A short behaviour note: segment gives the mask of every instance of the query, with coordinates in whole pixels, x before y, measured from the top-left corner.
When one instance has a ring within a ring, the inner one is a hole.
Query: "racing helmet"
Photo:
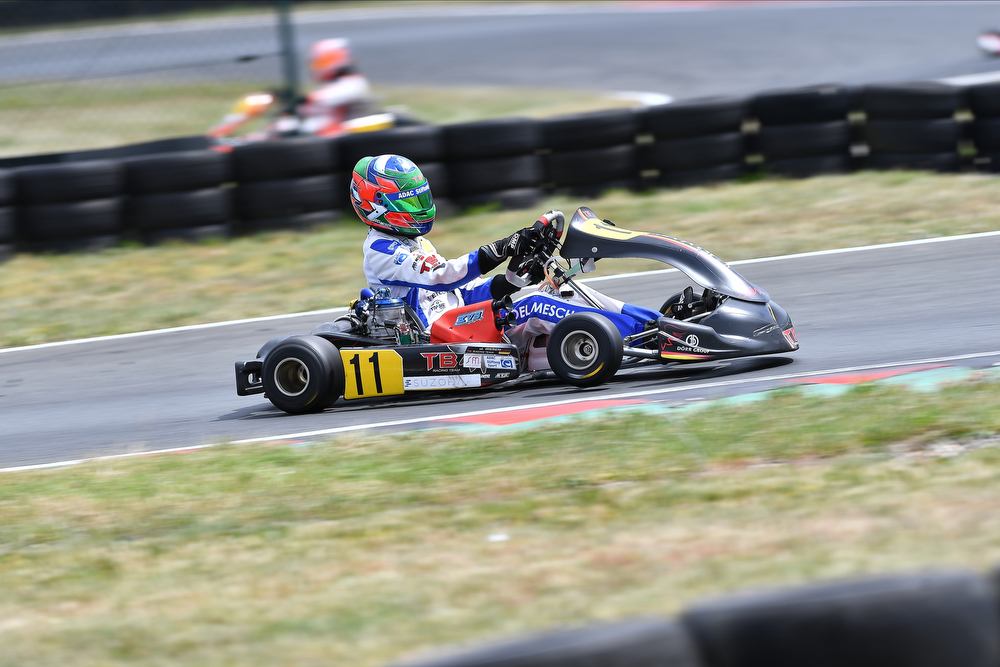
[[[424,235],[431,230],[436,212],[429,184],[417,166],[407,158],[397,155],[387,154],[374,157],[367,157],[360,159],[353,170],[350,194],[355,211],[369,226],[394,235],[413,237]]]
[[[354,65],[348,46],[347,40],[338,38],[321,40],[313,44],[310,49],[310,68],[315,81],[328,81],[336,79],[337,77],[350,71]]]

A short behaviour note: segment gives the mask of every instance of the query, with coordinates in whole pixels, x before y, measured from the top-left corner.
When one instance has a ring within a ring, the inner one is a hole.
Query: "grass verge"
[[[4,314],[0,346],[14,346],[90,336],[342,306],[357,295],[365,280],[360,272],[361,247],[367,228],[348,213],[342,223],[307,233],[269,233],[227,241],[211,240],[198,244],[175,243],[152,247],[120,247],[97,253],[59,254],[19,254],[0,266],[0,309]],[[542,211],[554,206],[568,212],[585,203],[623,227],[666,233],[700,243],[727,261],[747,258],[1000,229],[1000,214],[995,205],[996,179],[971,175],[938,175],[910,172],[856,174],[789,181],[776,179],[637,194],[614,191],[601,198],[550,198],[532,211],[484,211],[439,219],[431,236],[439,251],[452,258],[528,224]],[[598,274],[663,267],[653,262],[606,260],[599,264]]]
[[[336,440],[303,446],[222,447],[184,455],[96,462],[68,469],[0,476],[0,665],[155,664],[162,665],[379,664],[399,654],[444,643],[535,628],[644,613],[672,613],[694,599],[747,586],[786,584],[817,578],[944,564],[984,568],[1000,557],[1000,448],[984,448],[951,460],[917,456],[936,443],[998,439],[1000,381],[955,385],[932,395],[863,385],[836,399],[814,399],[789,389],[751,406],[681,413],[667,420],[629,414],[496,435],[426,432],[386,439]]]

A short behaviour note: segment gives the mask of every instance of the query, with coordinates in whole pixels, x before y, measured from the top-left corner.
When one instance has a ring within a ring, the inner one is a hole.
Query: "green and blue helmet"
[[[359,160],[353,171],[350,191],[352,203],[356,212],[369,226],[391,234],[410,237],[424,235],[431,230],[436,212],[429,184],[417,166],[405,157],[387,154],[374,157],[366,157]]]

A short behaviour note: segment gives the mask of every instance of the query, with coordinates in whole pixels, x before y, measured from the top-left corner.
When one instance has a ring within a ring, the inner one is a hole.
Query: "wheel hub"
[[[594,336],[587,331],[575,331],[566,336],[561,345],[561,355],[566,364],[575,371],[585,371],[594,363],[598,355],[599,346]]]
[[[308,368],[301,360],[294,358],[283,359],[275,368],[274,373],[275,386],[286,396],[293,397],[304,393],[309,383],[310,376]]]

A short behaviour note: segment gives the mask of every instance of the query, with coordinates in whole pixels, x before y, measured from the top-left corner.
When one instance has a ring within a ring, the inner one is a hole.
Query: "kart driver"
[[[370,228],[363,246],[365,277],[371,289],[388,288],[391,297],[403,299],[418,315],[426,327],[446,311],[459,306],[503,297],[521,289],[501,274],[490,279],[484,277],[509,258],[517,258],[530,247],[529,227],[452,260],[444,259],[424,236],[432,229],[436,211],[429,185],[418,167],[406,158],[396,154],[362,158],[353,169],[350,195],[355,211]]]
[[[299,133],[321,136],[341,134],[343,121],[364,114],[370,91],[368,81],[358,70],[344,39],[326,39],[314,43],[310,50],[310,68],[314,79],[322,85],[307,96],[304,102],[297,107],[296,112],[300,119]]]

